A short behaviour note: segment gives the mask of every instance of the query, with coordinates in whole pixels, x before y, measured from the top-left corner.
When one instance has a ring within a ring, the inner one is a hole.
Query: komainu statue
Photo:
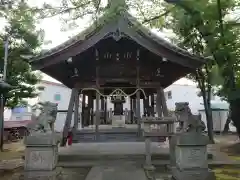
[[[179,122],[179,126],[178,131],[184,132],[189,131],[194,131],[201,132],[205,130],[206,128],[205,124],[204,123],[201,119],[201,117],[193,115],[191,112],[191,110],[189,107],[189,103],[187,102],[181,102],[179,103],[175,103],[175,115],[176,115]]]
[[[29,125],[28,123],[28,127],[27,127],[30,133],[31,134],[39,132],[43,133],[50,132],[54,132],[54,124],[56,119],[58,108],[58,104],[50,102],[46,102],[42,103],[39,103],[41,112],[38,117],[35,117]]]

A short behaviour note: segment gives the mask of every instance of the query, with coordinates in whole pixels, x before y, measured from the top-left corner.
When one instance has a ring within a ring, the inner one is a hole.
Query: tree
[[[209,53],[206,45],[203,39],[199,33],[195,29],[192,21],[189,21],[189,15],[185,13],[180,9],[175,8],[170,11],[166,10],[171,17],[165,24],[165,27],[172,29],[176,36],[178,46],[199,56],[205,56],[208,60],[206,64],[202,67],[196,70],[195,72],[187,76],[196,82],[201,91],[200,95],[202,96],[207,121],[208,135],[211,142],[214,143],[213,132],[213,124],[211,107],[212,85],[212,75],[211,71],[215,63],[211,58],[207,58],[210,54]],[[166,9],[169,9],[169,6],[167,4]],[[162,24],[160,28],[164,27]]]
[[[179,1],[170,1],[175,3],[177,8],[188,18],[188,22],[192,23],[192,27],[199,34],[204,41],[209,52],[213,58],[221,73],[221,75],[224,79],[222,88],[220,92],[225,96],[230,104],[231,119],[236,127],[239,135],[240,135],[240,122],[238,119],[240,111],[240,97],[239,93],[240,89],[239,82],[239,49],[240,46],[239,41],[239,30],[236,26],[238,23],[236,19],[229,19],[229,14],[235,10],[239,7],[239,1],[235,0],[210,1],[206,0],[196,1],[189,1],[181,0]]]
[[[41,46],[43,38],[43,32],[41,29],[40,31],[36,30],[35,21],[36,23],[35,14],[27,4],[23,1],[14,1],[8,8],[9,4],[1,5],[0,12],[0,18],[6,22],[4,27],[0,34],[0,46],[3,47],[4,41],[8,36],[9,47],[8,51],[7,78],[6,82],[15,87],[12,91],[5,92],[7,91],[0,90],[4,94],[5,100],[5,106],[12,108],[19,104],[26,103],[24,100],[26,98],[32,98],[37,96],[37,89],[34,85],[38,83],[40,79],[40,75],[38,73],[32,72],[30,65],[27,61],[23,56],[32,56],[37,53],[37,49]],[[1,69],[3,70],[4,48],[0,48],[1,65]]]

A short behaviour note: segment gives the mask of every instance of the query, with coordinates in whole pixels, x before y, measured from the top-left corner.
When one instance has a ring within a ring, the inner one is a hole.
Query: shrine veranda
[[[173,124],[174,119],[170,117],[167,107],[163,89],[170,85],[178,79],[191,73],[204,64],[205,60],[201,57],[197,57],[157,36],[141,24],[125,10],[121,10],[110,18],[104,15],[83,32],[64,43],[42,54],[31,61],[33,69],[41,71],[61,82],[72,90],[65,123],[63,131],[63,138],[62,145],[66,144],[67,137],[70,130],[73,132],[73,142],[112,142],[143,141],[146,136],[157,142],[162,137],[164,138],[172,135],[173,131],[169,124]],[[150,124],[164,125],[168,128],[152,134],[143,133],[144,126]],[[157,119],[151,118],[147,123],[140,113],[140,99],[143,99],[145,117],[160,117]],[[106,98],[110,98],[115,107],[108,112],[107,107]],[[123,104],[126,100],[126,96],[130,98],[130,109],[123,109]],[[82,95],[82,113],[79,115],[79,96]],[[78,129],[79,117],[81,116],[82,129]],[[74,124],[73,128],[70,127],[73,113],[74,115]],[[96,107],[93,109],[93,100],[96,100]],[[153,120],[163,120],[160,123]],[[156,102],[153,95],[156,94]],[[156,105],[156,113],[153,112]],[[88,100],[86,105],[86,95]],[[102,127],[107,125],[107,129]]]

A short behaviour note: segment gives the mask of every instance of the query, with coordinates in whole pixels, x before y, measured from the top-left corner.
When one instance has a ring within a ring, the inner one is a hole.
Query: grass
[[[240,178],[240,167],[229,167],[225,166],[227,167],[218,168],[214,169],[215,174],[217,178],[217,180],[239,180]],[[222,151],[228,154],[228,155],[230,159],[240,161],[240,143],[235,143],[221,148]]]
[[[215,172],[216,178],[218,180],[239,180],[240,178],[240,168],[227,167],[223,167],[221,168],[217,168],[213,170]]]

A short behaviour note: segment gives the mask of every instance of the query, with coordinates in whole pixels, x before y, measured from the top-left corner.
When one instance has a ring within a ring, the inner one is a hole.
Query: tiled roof
[[[85,40],[97,33],[99,29],[110,21],[114,20],[113,19],[117,20],[117,18],[119,18],[123,17],[125,21],[127,21],[130,26],[134,26],[135,27],[137,32],[141,33],[141,35],[147,37],[162,46],[184,56],[186,56],[196,60],[203,60],[203,58],[199,57],[198,57],[183,49],[169,42],[163,38],[158,36],[142,25],[138,22],[136,18],[135,18],[127,12],[124,12],[124,13],[115,17],[111,18],[105,16],[101,17],[98,21],[94,22],[91,26],[82,32],[66,41],[66,42],[47,51],[42,52],[39,56],[35,57],[33,61],[31,62],[36,61],[61,52],[63,50],[67,49],[72,46],[77,44],[81,44]]]

